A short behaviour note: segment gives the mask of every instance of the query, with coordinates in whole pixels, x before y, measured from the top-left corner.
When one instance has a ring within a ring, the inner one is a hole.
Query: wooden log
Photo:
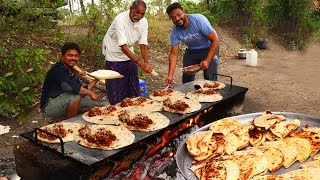
[[[88,72],[82,69],[78,66],[77,65],[72,68],[79,74],[80,79],[87,83],[89,83],[94,80],[94,78],[88,75]],[[99,80],[99,82],[94,86],[97,88],[101,90],[105,90],[103,91],[107,90],[105,88],[105,80]]]

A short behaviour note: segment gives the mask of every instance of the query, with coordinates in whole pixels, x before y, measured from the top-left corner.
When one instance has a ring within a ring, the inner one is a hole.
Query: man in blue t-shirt
[[[200,64],[203,71],[204,69],[204,79],[211,80],[217,80],[217,76],[215,75],[217,72],[218,56],[218,48],[219,40],[216,31],[214,30],[206,17],[200,14],[187,14],[183,9],[179,3],[173,3],[167,7],[166,11],[172,21],[174,25],[172,28],[170,35],[171,47],[169,58],[169,69],[168,76],[165,82],[166,85],[172,84],[174,72],[176,67],[178,56],[179,45],[181,41],[187,45],[187,47],[183,59],[183,68],[191,65]],[[194,74],[189,74],[183,73],[182,82],[186,83],[194,80],[195,76]]]

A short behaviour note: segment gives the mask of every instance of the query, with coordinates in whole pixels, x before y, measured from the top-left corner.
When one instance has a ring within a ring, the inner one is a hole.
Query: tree
[[[82,15],[85,16],[86,16],[86,12],[85,7],[83,1],[84,0],[79,0],[81,8]]]
[[[71,15],[73,15],[73,8],[72,10],[73,1],[72,0],[68,0],[69,7]]]

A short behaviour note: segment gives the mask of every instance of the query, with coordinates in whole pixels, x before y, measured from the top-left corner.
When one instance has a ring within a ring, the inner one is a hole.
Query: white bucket
[[[251,66],[257,66],[258,54],[254,49],[249,50],[251,51],[247,51],[246,56],[246,65]]]

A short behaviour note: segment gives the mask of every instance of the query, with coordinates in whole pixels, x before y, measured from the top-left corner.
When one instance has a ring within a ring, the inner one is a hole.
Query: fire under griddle
[[[111,150],[105,151],[96,149],[92,149],[84,147],[75,142],[67,142],[63,144],[53,144],[36,141],[33,135],[34,131],[27,132],[22,134],[21,135],[35,144],[50,150],[55,154],[59,154],[62,158],[67,158],[81,165],[87,167],[91,172],[93,168],[94,169],[99,167],[99,165],[106,163],[108,159],[117,155],[129,148],[131,146],[136,146],[140,143],[152,137],[156,136],[160,136],[166,129],[171,128],[177,126],[181,123],[187,119],[194,117],[198,114],[205,112],[209,109],[217,111],[221,111],[234,105],[234,101],[238,101],[243,104],[244,96],[248,89],[247,88],[234,85],[232,85],[232,77],[231,79],[231,83],[226,85],[226,87],[220,90],[216,90],[223,96],[223,99],[217,102],[209,103],[200,103],[203,105],[199,111],[182,115],[163,111],[159,112],[165,115],[170,120],[170,124],[167,128],[160,130],[148,132],[143,132],[133,131],[135,136],[135,140],[132,145],[115,150]],[[175,89],[184,93],[195,90],[194,86],[194,82],[188,82],[190,83],[183,84],[175,88]],[[76,122],[78,123],[91,124],[83,120],[81,116],[80,116],[63,121],[66,122]],[[223,118],[224,115],[219,115],[222,117],[212,117],[211,122],[219,118]],[[60,151],[63,145],[64,152]],[[17,172],[19,172],[19,168],[17,164]]]

